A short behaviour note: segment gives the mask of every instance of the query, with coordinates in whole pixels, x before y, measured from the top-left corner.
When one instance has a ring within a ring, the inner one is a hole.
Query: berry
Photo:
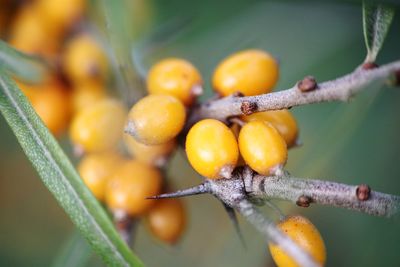
[[[241,155],[247,164],[254,170],[263,175],[267,175],[272,174],[276,167],[279,167],[286,163],[287,155],[287,149],[285,141],[275,128],[269,123],[261,121],[252,121],[243,126],[239,134],[239,147]]]
[[[135,216],[140,215],[147,211],[156,201],[147,199],[145,198],[156,195],[160,193],[162,184],[162,180],[161,173],[155,168],[135,160],[131,160],[123,164],[122,164],[110,179],[106,186],[105,197],[106,204],[112,211],[117,212],[121,211],[131,216]]]
[[[42,84],[33,86],[20,83],[18,85],[30,101],[32,106],[43,122],[53,134],[57,136],[63,133],[67,127],[70,119],[70,96],[66,90],[60,82],[53,80]]]
[[[186,113],[185,108],[181,102],[175,97],[168,95],[156,95],[150,95],[143,98],[134,105],[130,111],[128,117],[128,123],[126,128],[126,132],[133,136],[136,140],[144,144],[151,145],[156,145],[165,143],[171,140],[180,133],[185,123]]]
[[[14,21],[10,34],[10,44],[21,51],[28,53],[38,54],[44,56],[54,56],[59,49],[61,36],[57,32],[53,32],[45,22],[43,19],[33,6],[28,6],[23,8]]]
[[[153,66],[150,70],[147,79],[147,86],[150,94],[167,94],[177,97],[185,106],[190,106],[197,95],[201,94],[201,89],[202,79],[198,70],[189,62],[185,60],[176,58],[169,58],[161,61]]]
[[[218,120],[210,119],[205,119],[195,124],[190,130],[186,139],[186,152],[189,162],[195,170],[203,176],[211,179],[226,178],[230,178],[231,173],[236,165],[238,160],[239,154],[238,146],[236,138],[233,132],[224,124]]]
[[[161,240],[170,244],[176,243],[183,233],[185,229],[186,223],[186,211],[181,200],[177,199],[164,199],[160,200],[157,200],[156,204],[150,209],[146,216],[148,226],[154,235]]]
[[[246,96],[258,95],[270,92],[277,81],[279,75],[278,64],[274,58],[265,51],[252,49],[239,52],[232,55],[227,58],[218,65],[213,75],[212,81],[214,89],[223,96],[227,96],[239,92]]]
[[[176,146],[176,141],[173,139],[165,143],[158,145],[146,145],[139,142],[134,138],[128,134],[124,134],[124,141],[129,151],[136,160],[152,165],[161,167],[165,164],[168,157],[172,153]]]
[[[288,147],[295,145],[298,135],[298,127],[295,119],[291,113],[287,110],[278,110],[274,111],[266,111],[262,112],[254,113],[250,115],[241,117],[244,121],[248,122],[253,121],[262,121],[271,123],[275,127],[285,140]]]
[[[80,176],[96,198],[100,201],[104,201],[105,188],[106,184],[111,176],[124,161],[122,156],[114,152],[105,152],[103,153],[89,154],[82,159],[78,167],[78,169]]]
[[[66,74],[71,80],[73,83],[77,84],[87,82],[102,82],[106,80],[108,69],[107,59],[105,54],[101,47],[89,36],[84,34],[74,37],[67,45],[66,51],[64,53],[64,70]]]
[[[290,216],[282,221],[277,225],[280,230],[287,235],[296,243],[313,257],[315,261],[323,266],[326,260],[326,252],[324,243],[322,238],[319,232],[313,224],[309,220],[304,217],[300,216]],[[293,259],[289,256],[278,246],[269,243],[269,249],[274,261],[278,267],[294,267],[298,266]]]
[[[74,23],[78,21],[83,14],[85,8],[85,4],[86,0],[56,0],[58,1],[50,0],[37,0],[36,5],[37,5],[38,13],[42,16],[46,23],[50,25],[59,31],[64,31]]]
[[[74,114],[102,100],[106,99],[107,96],[106,91],[100,83],[90,82],[78,85],[74,88],[72,95],[72,107]]]
[[[126,110],[122,103],[111,99],[106,99],[78,112],[75,116],[71,124],[70,133],[70,137],[74,145],[86,152],[99,152],[114,149],[122,137],[123,127],[126,117]]]

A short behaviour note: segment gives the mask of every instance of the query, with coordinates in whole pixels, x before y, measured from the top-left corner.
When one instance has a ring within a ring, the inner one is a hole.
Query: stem
[[[239,202],[236,208],[257,230],[263,234],[268,241],[278,245],[279,246],[301,266],[305,266],[314,267],[319,266],[309,254],[302,249],[291,239],[277,228],[274,223],[266,218],[247,200],[243,199],[243,200]]]
[[[366,186],[356,186],[327,181],[306,179],[287,177],[268,177],[259,175],[255,175],[252,179],[250,183],[246,183],[246,191],[251,197],[258,198],[272,198],[286,200],[299,204],[298,200],[308,199],[309,203],[314,203],[350,209],[373,215],[391,217],[399,214],[400,208],[400,196],[391,195],[374,191],[368,191],[367,197],[359,195],[359,189]]]
[[[392,74],[400,69],[400,61],[396,61],[377,68],[366,70],[368,69],[358,68],[351,73],[336,79],[318,84],[316,89],[308,92],[302,92],[296,84],[292,88],[276,92],[256,96],[240,97],[234,97],[230,96],[220,99],[208,102],[201,105],[192,113],[192,117],[189,119],[189,123],[193,123],[201,119],[208,118],[214,118],[223,121],[230,117],[243,115],[243,105],[247,105],[251,104],[254,108],[253,112],[257,112],[271,110],[287,109],[296,106],[322,102],[342,101],[346,101],[353,95],[357,93],[376,80],[385,79]]]

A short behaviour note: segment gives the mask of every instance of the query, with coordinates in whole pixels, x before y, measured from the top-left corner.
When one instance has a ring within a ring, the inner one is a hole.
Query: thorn
[[[154,196],[147,197],[146,199],[156,199],[171,198],[175,198],[188,196],[202,194],[206,193],[210,193],[209,183],[204,183],[197,186],[169,193],[166,193]]]
[[[296,202],[296,205],[300,207],[309,207],[310,205],[313,201],[311,197],[305,195],[301,195],[303,196],[300,196]]]
[[[238,220],[234,209],[230,207],[223,203],[225,209],[229,217],[229,218],[233,225],[239,239],[244,248],[247,249],[247,247],[244,238],[242,234]]]

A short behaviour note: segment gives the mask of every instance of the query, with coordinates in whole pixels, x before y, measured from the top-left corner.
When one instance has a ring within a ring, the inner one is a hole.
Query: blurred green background
[[[305,75],[313,74],[319,81],[335,78],[352,70],[364,59],[366,51],[363,38],[361,4],[357,2],[301,1],[257,1],[253,0],[211,1],[160,0],[156,1],[146,1],[140,6],[149,17],[151,23],[137,36],[152,40],[151,45],[141,42],[135,55],[141,55],[137,63],[143,71],[160,58],[172,56],[187,58],[200,69],[205,79],[206,97],[211,96],[210,79],[214,68],[219,61],[231,53],[245,48],[260,48],[268,51],[279,59],[281,72],[280,81],[276,88],[282,89],[290,87]],[[287,169],[297,177],[309,177],[333,180],[351,184],[368,183],[373,189],[394,194],[400,194],[400,89],[373,86],[348,103],[328,103],[292,108],[300,127],[303,146],[290,151]],[[50,266],[57,253],[74,230],[73,225],[43,185],[22,151],[4,119],[0,116],[0,266]],[[221,204],[210,196],[199,196],[185,199],[191,220],[182,242],[172,248],[155,241],[140,224],[133,248],[148,266],[273,266],[264,239],[248,224],[240,218],[247,248],[242,247]],[[400,218],[388,220],[345,210],[319,206],[304,209],[282,202],[276,202],[289,214],[301,213],[309,217],[319,229],[326,243],[328,254],[327,266],[400,266]],[[176,189],[194,185],[202,181],[185,160],[183,151],[177,151],[168,169],[168,178]],[[400,17],[397,13],[378,60],[378,64],[400,59]],[[70,151],[70,145],[66,136],[60,140],[65,150]],[[95,256],[88,266],[102,266]],[[275,214],[265,207],[265,213],[276,220]]]

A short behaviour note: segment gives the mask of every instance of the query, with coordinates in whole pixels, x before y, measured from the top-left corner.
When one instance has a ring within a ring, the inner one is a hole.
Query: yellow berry
[[[73,119],[70,130],[70,137],[74,145],[86,152],[97,152],[114,149],[122,137],[123,127],[126,117],[126,110],[122,103],[118,101],[110,99],[106,99],[78,112]]]
[[[102,100],[106,99],[107,96],[106,91],[101,83],[87,82],[89,83],[78,84],[74,89],[72,93],[72,107],[74,114]]]
[[[64,31],[78,21],[83,14],[85,8],[85,4],[86,0],[37,0],[36,4],[38,11],[45,21],[50,25],[59,31]]]
[[[28,6],[23,8],[16,18],[11,29],[9,42],[14,47],[24,52],[29,53],[38,54],[44,56],[54,56],[57,52],[59,50],[61,38],[60,34],[52,31],[40,15],[33,6]]]
[[[323,266],[326,260],[326,251],[324,243],[322,238],[319,232],[313,224],[309,220],[304,217],[300,216],[290,216],[282,221],[277,225],[280,230],[287,235],[296,243],[313,257],[315,261]],[[269,249],[274,261],[278,267],[295,267],[300,266],[277,245],[269,244]]]
[[[247,50],[235,53],[227,58],[218,65],[213,75],[212,81],[214,89],[223,96],[227,96],[237,92],[240,92],[246,96],[258,95],[270,92],[277,81],[279,74],[278,65],[275,59],[265,51],[252,49],[254,50]]]
[[[195,124],[190,130],[186,139],[186,152],[189,162],[195,170],[203,176],[211,179],[226,178],[230,178],[231,173],[238,161],[239,153],[237,141],[235,136],[231,130],[224,124],[218,120],[210,119],[205,119]]]
[[[135,160],[131,160],[121,165],[110,179],[106,186],[105,199],[107,206],[115,212],[118,211],[126,212],[128,215],[133,216],[140,215],[147,211],[154,203],[156,201],[147,199],[145,198],[156,195],[160,193],[162,184],[162,180],[161,173],[155,168]]]
[[[152,67],[149,72],[147,79],[147,86],[150,94],[169,94],[179,99],[185,106],[190,106],[197,95],[201,94],[201,90],[202,80],[199,71],[189,62],[185,60],[176,58],[169,58],[161,61]]]
[[[161,95],[150,95],[143,98],[134,105],[130,111],[128,117],[128,123],[126,129],[127,132],[133,136],[138,141],[144,144],[151,145],[156,145],[168,142],[178,135],[184,126],[186,115],[185,107],[183,105],[177,98],[169,95]]]
[[[84,157],[79,164],[78,169],[80,176],[96,198],[100,201],[104,201],[105,187],[107,182],[117,169],[124,161],[122,156],[114,152],[104,152],[100,153],[90,154]]]
[[[128,134],[124,134],[124,141],[129,151],[133,156],[137,160],[151,165],[158,166],[163,166],[166,161],[167,157],[172,153],[176,146],[176,141],[173,139],[165,143],[157,145],[148,145],[140,143],[135,138]]]
[[[57,136],[63,133],[66,129],[70,120],[70,96],[66,89],[60,82],[54,80],[38,85],[29,85],[18,83],[18,85],[30,101],[32,106],[43,122],[53,134]]]
[[[263,175],[271,174],[274,169],[275,168],[285,164],[287,157],[287,149],[285,141],[275,128],[270,123],[259,121],[252,121],[243,126],[239,135],[239,147],[241,155],[247,164],[254,170]]]
[[[70,41],[67,45],[66,51],[64,53],[64,71],[73,83],[77,84],[91,81],[92,82],[105,82],[108,70],[107,58],[104,52],[94,39],[87,35],[82,34],[76,37]]]
[[[178,240],[182,235],[185,229],[186,223],[186,211],[181,200],[177,199],[163,199],[157,201],[155,205],[150,209],[146,216],[147,222],[150,229],[155,236],[161,240],[168,243],[172,244],[178,241]]]
[[[242,119],[247,122],[254,121],[263,121],[271,123],[275,127],[285,140],[288,147],[293,146],[296,142],[298,135],[298,130],[297,123],[295,119],[291,113],[287,110],[278,110],[274,111],[270,111],[260,112],[254,113],[248,116],[242,116]]]

